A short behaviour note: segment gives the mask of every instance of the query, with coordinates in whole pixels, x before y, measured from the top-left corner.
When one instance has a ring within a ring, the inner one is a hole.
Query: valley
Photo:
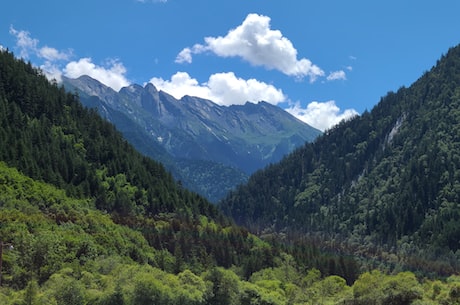
[[[137,149],[150,157],[163,163],[184,186],[204,196],[215,203],[224,197],[226,193],[238,185],[246,182],[249,175],[271,163],[277,162],[285,155],[306,142],[311,142],[322,132],[300,121],[278,107],[265,102],[254,104],[248,102],[244,105],[220,106],[209,100],[188,96],[178,100],[165,92],[159,91],[150,83],[144,86],[134,85],[123,88],[118,92],[87,76],[83,76],[77,79],[64,78],[63,84],[71,92],[76,92],[85,106],[97,109],[101,115],[114,124]]]
[[[164,125],[157,129],[148,129],[143,121],[144,133],[137,134],[140,127],[116,105],[135,107],[116,93],[89,79],[83,79],[97,95],[71,90],[47,79],[40,70],[6,50],[0,52],[0,245],[13,245],[1,251],[0,304],[203,304],[350,304],[456,304],[460,302],[459,253],[460,103],[460,46],[449,49],[433,67],[410,86],[386,94],[373,109],[339,124],[308,142],[295,133],[288,133],[268,118],[288,118],[266,103],[251,104],[225,109],[239,115],[227,117],[262,124],[262,130],[279,131],[274,146],[292,149],[286,156],[279,155],[276,149],[262,149],[271,141],[257,136],[261,130],[252,125],[238,125],[253,133],[241,132],[258,154],[280,159],[252,173],[245,183],[232,190],[216,205],[179,182],[165,164],[179,158],[190,157],[194,150],[184,150],[175,157],[160,141],[179,146],[160,128],[186,126],[183,141],[192,134],[200,135],[192,145],[204,154],[204,139],[214,139],[235,154],[244,152],[224,141],[232,138],[214,123],[202,123],[210,115],[225,117],[222,108],[189,96],[179,101],[149,86],[120,90],[125,93],[149,90],[160,96],[156,109],[162,109]],[[195,104],[208,105],[208,110],[199,112],[200,122],[182,115]],[[234,173],[221,170],[233,159],[221,152],[218,161],[223,180]],[[136,149],[135,140],[158,144]],[[116,126],[112,123],[116,116],[126,125]],[[225,119],[225,130],[230,131],[232,119]],[[278,140],[288,136],[287,143]],[[147,151],[159,158],[148,157]]]

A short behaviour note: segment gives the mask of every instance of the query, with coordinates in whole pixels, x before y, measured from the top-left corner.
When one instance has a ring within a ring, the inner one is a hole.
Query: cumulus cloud
[[[40,68],[44,73],[48,80],[54,80],[59,83],[62,82],[62,74],[63,74],[59,66],[58,65],[48,61],[47,61],[41,65],[40,64]]]
[[[19,51],[19,56],[24,59],[28,59],[32,56],[44,61],[40,66],[40,67],[49,80],[54,79],[59,82],[61,81],[62,72],[60,70],[59,66],[61,61],[68,61],[72,55],[72,50],[62,51],[58,51],[57,49],[47,46],[39,47],[39,40],[31,37],[30,32],[22,30],[17,30],[12,26],[10,26],[10,34],[16,37],[16,47]]]
[[[10,28],[9,33],[14,36],[16,37],[16,46],[19,50],[19,53],[20,57],[27,59],[29,56],[31,52],[36,52],[37,50],[38,40],[31,37],[29,32],[25,31],[20,31],[16,30],[13,26],[10,26]]]
[[[192,54],[197,54],[205,52],[211,52],[221,57],[240,57],[255,66],[263,66],[269,69],[275,69],[287,75],[299,78],[309,77],[311,82],[315,81],[319,77],[324,75],[324,71],[309,60],[305,58],[298,59],[296,50],[290,40],[282,35],[281,31],[270,29],[270,18],[266,16],[255,14],[249,14],[241,25],[229,31],[226,36],[212,37],[205,37],[205,45],[197,44],[191,48],[186,48],[182,50],[176,58],[176,62],[181,63],[190,63],[192,60]]]
[[[12,26],[10,26],[10,34],[16,37],[16,46],[19,50],[20,57],[27,59],[33,55],[48,61],[68,60],[72,53],[70,50],[62,52],[57,50],[57,49],[46,46],[42,47],[39,47],[39,40],[31,37],[28,31],[20,30],[22,31],[17,30]]]
[[[340,109],[333,100],[325,102],[320,102],[314,101],[308,104],[306,108],[303,108],[298,102],[285,110],[294,116],[308,124],[318,129],[323,131],[335,125],[341,121],[352,117],[358,115],[357,111],[353,109],[347,109],[344,111],[342,113]]]
[[[181,98],[185,95],[196,96],[207,99],[211,99],[213,98],[209,88],[204,85],[200,85],[196,79],[190,77],[189,73],[183,72],[178,72],[172,76],[170,80],[165,80],[162,78],[153,77],[149,82],[156,86],[160,90],[162,90],[173,96],[177,99]]]
[[[189,48],[184,48],[177,56],[175,60],[176,63],[191,63],[192,61],[192,50]]]
[[[221,73],[217,73],[210,76],[208,81],[200,84],[197,80],[193,78],[186,72],[178,72],[172,76],[170,80],[165,80],[161,78],[152,78],[150,82],[160,89],[170,94],[179,99],[186,95],[195,96],[211,100],[216,103],[222,105],[244,104],[248,101],[253,102],[265,101],[273,104],[277,104],[286,100],[286,98],[281,90],[269,84],[253,79],[246,80],[235,76],[234,72]]]
[[[10,26],[10,34],[16,37],[16,47],[19,51],[20,57],[27,59],[31,57],[38,58],[41,62],[40,67],[50,81],[54,79],[59,82],[62,80],[62,75],[72,78],[77,78],[83,75],[88,75],[96,79],[117,91],[123,87],[130,84],[126,77],[126,69],[120,61],[116,60],[110,60],[103,66],[99,66],[93,63],[90,58],[82,58],[77,61],[70,61],[73,56],[72,50],[60,51],[54,48],[47,46],[40,47],[38,39],[32,37],[28,31],[17,30],[12,26]]]
[[[121,88],[129,85],[129,81],[125,78],[126,69],[122,63],[116,60],[112,60],[108,62],[107,67],[99,66],[92,62],[91,58],[82,58],[77,61],[73,61],[68,63],[64,69],[64,75],[70,78],[77,78],[83,75],[87,75],[93,78],[98,80],[102,83],[110,87],[116,91],[119,91]]]
[[[70,59],[71,53],[67,52],[61,52],[56,49],[51,47],[46,46],[41,48],[38,51],[39,56],[49,61],[68,60]]]
[[[335,71],[330,73],[327,77],[326,79],[329,81],[340,80],[346,80],[346,75],[345,71],[341,70],[337,71]]]

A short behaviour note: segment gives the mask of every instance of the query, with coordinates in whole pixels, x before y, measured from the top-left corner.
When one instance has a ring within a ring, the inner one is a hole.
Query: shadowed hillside
[[[454,47],[440,59],[435,66],[412,85],[387,94],[372,110],[350,120],[341,123],[327,131],[315,141],[295,151],[280,162],[254,174],[247,183],[230,194],[220,205],[223,211],[253,232],[265,233],[286,232],[294,239],[300,235],[322,240],[328,247],[343,248],[346,252],[369,258],[372,264],[381,261],[386,262],[393,268],[408,267],[443,273],[460,271],[459,256],[460,224],[457,220],[459,216],[460,188],[460,47]]]

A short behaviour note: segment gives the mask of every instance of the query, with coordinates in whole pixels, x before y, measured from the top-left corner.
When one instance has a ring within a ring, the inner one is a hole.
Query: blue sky
[[[410,0],[368,1],[325,0],[321,1],[295,0],[91,0],[69,1],[47,0],[16,0],[3,3],[0,12],[0,45],[40,67],[51,77],[59,80],[60,74],[72,77],[88,74],[116,90],[131,83],[143,84],[150,82],[178,98],[186,94],[209,98],[219,104],[225,105],[264,100],[276,104],[317,128],[326,129],[343,118],[372,108],[386,93],[411,84],[432,67],[448,49],[460,43],[460,0],[414,1]]]

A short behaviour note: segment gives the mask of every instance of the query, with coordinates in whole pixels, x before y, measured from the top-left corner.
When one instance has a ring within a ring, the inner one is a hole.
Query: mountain
[[[247,184],[239,187],[220,203],[220,208],[242,225],[248,226],[252,231],[266,234],[284,232],[292,237],[299,236],[322,240],[323,243],[369,259],[369,263],[385,262],[394,268],[402,266],[443,273],[460,272],[460,221],[460,101],[460,45],[449,50],[430,71],[426,73],[408,88],[402,87],[396,92],[389,92],[371,111],[339,124],[326,132],[312,143],[296,150],[281,161],[251,176]]]
[[[298,120],[280,108],[264,102],[256,104],[249,103],[239,106],[219,106],[211,101],[195,97],[185,96],[179,100],[164,92],[157,90],[151,83],[145,86],[133,85],[123,88],[117,92],[86,75],[76,79],[64,78],[63,84],[71,91],[77,91],[85,106],[97,108],[102,115],[114,124],[137,149],[151,157],[162,162],[184,185],[204,195],[214,202],[220,199],[231,189],[247,180],[248,175],[269,164],[280,160],[283,156],[319,135],[319,131]]]
[[[340,254],[340,248],[324,252],[318,245],[318,239],[310,243],[306,240],[287,241],[282,234],[272,235],[270,239],[258,238],[222,215],[214,205],[174,181],[161,165],[137,152],[111,124],[101,118],[94,110],[83,107],[75,95],[48,81],[41,71],[2,50],[0,54],[0,235],[0,304],[54,304],[58,305],[156,304],[172,305],[293,304],[458,304],[460,281],[458,275],[437,279],[418,278],[410,271],[387,274],[379,270],[364,272],[358,277],[359,268],[354,257]],[[448,208],[443,213],[457,217]]]
[[[311,282],[321,282],[319,268],[324,276],[333,274],[345,293],[347,279],[351,284],[356,278],[357,266],[353,259],[321,252],[312,245],[303,244],[302,251],[293,251],[291,247],[275,241],[265,241],[237,226],[217,210],[216,206],[177,183],[161,164],[137,152],[110,123],[105,120],[93,109],[84,108],[76,95],[65,91],[64,87],[49,82],[40,70],[16,58],[6,50],[1,50],[0,56],[0,250],[1,267],[0,274],[0,304],[226,304],[259,303],[274,297],[282,304],[287,302],[286,292],[303,298],[301,287],[304,270],[313,268]],[[274,296],[269,287],[272,282],[280,288]],[[248,281],[256,273],[254,283]]]

